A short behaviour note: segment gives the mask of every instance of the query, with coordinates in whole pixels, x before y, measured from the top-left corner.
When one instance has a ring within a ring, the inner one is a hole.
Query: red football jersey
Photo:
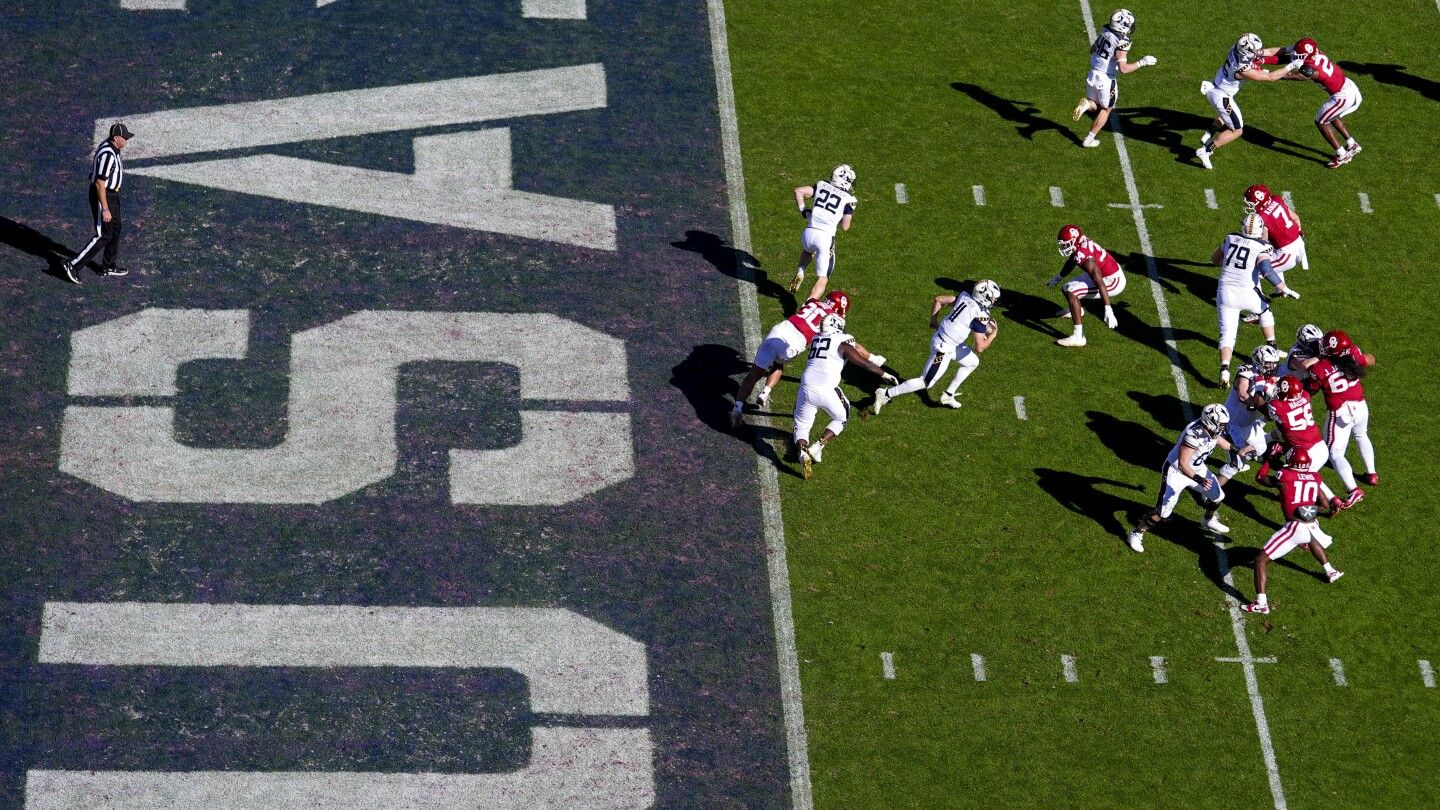
[[[1298,219],[1280,198],[1272,197],[1256,208],[1256,212],[1262,219],[1268,231],[1271,243],[1280,248],[1287,246],[1303,235]]]
[[[1326,55],[1318,51],[1305,57],[1305,67],[1314,71],[1312,79],[1323,86],[1326,91],[1332,95],[1340,91],[1344,84],[1346,78],[1343,70]]]
[[[1357,379],[1351,381],[1330,359],[1325,358],[1310,368],[1311,375],[1318,381],[1328,410],[1334,411],[1348,401],[1364,401],[1363,383]],[[1363,354],[1357,346],[1351,346],[1349,353],[1358,365],[1364,365]]]
[[[1102,278],[1111,276],[1120,271],[1120,267],[1112,255],[1097,243],[1087,237],[1082,236],[1077,242],[1075,252],[1073,256],[1078,265],[1083,268],[1086,259],[1093,259],[1100,271]]]
[[[1289,446],[1307,449],[1321,442],[1321,435],[1313,416],[1313,410],[1309,397],[1303,394],[1284,399],[1271,400],[1267,407],[1268,415],[1275,423],[1281,434],[1282,440]]]
[[[1281,470],[1279,478],[1281,493],[1281,499],[1284,516],[1287,521],[1298,519],[1295,514],[1298,508],[1304,506],[1320,506],[1322,497],[1321,488],[1322,479],[1319,473],[1285,467]]]
[[[815,337],[825,316],[837,312],[834,304],[827,300],[816,300],[812,299],[805,302],[796,313],[787,319],[802,335],[807,342]]]

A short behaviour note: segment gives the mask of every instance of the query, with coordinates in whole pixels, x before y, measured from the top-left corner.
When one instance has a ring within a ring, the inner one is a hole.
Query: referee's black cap
[[[133,138],[133,134],[123,122],[112,124],[109,133],[110,137],[121,137],[127,139]]]

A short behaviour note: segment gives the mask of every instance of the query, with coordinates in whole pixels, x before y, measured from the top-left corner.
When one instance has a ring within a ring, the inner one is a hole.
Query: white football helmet
[[[1127,36],[1132,33],[1135,22],[1134,15],[1128,10],[1122,8],[1114,12],[1111,16],[1108,26],[1117,33]]]
[[[1258,214],[1250,213],[1243,218],[1241,225],[1241,234],[1248,238],[1258,240],[1264,240],[1266,236],[1266,229],[1263,220]]]
[[[842,164],[835,167],[832,172],[831,179],[832,184],[846,191],[851,191],[856,178],[856,174],[852,167],[847,164]]]
[[[988,279],[984,279],[975,283],[972,292],[972,297],[983,307],[988,310],[998,302],[1001,292],[997,283]]]
[[[1297,330],[1296,337],[1296,341],[1303,344],[1310,345],[1318,349],[1319,345],[1324,333],[1319,327],[1313,324],[1304,324]]]
[[[1275,347],[1268,344],[1262,344],[1252,352],[1251,359],[1253,366],[1266,375],[1274,374],[1283,358],[1279,350]]]
[[[1260,55],[1263,45],[1260,38],[1255,33],[1246,33],[1237,40],[1233,50],[1241,62],[1248,64]]]
[[[846,321],[842,316],[832,313],[824,317],[821,323],[820,334],[839,334],[844,332],[846,327]]]
[[[1217,403],[1210,403],[1203,407],[1199,420],[1202,426],[1214,436],[1222,436],[1228,428],[1230,421],[1230,416],[1224,405]]]

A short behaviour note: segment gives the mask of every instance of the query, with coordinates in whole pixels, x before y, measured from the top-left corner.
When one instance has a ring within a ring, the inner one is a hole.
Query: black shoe
[[[109,267],[103,269],[102,276],[125,276],[130,272],[128,269],[121,267]]]
[[[62,262],[62,269],[68,282],[73,284],[80,285],[81,282],[75,273],[75,268],[68,262]]]

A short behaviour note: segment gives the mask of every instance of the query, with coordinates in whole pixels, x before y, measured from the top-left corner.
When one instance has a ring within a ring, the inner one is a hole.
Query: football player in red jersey
[[[1344,575],[1328,561],[1325,551],[1334,540],[1319,527],[1317,521],[1323,484],[1318,473],[1310,470],[1310,460],[1304,450],[1293,447],[1287,454],[1280,476],[1280,485],[1285,524],[1269,538],[1255,562],[1255,585],[1257,593],[1255,601],[1241,606],[1242,610],[1252,613],[1268,614],[1272,610],[1267,598],[1268,562],[1282,557],[1297,546],[1306,546],[1323,566],[1327,582],[1333,583]]]
[[[1057,345],[1068,347],[1084,347],[1087,342],[1083,333],[1081,300],[1098,298],[1103,304],[1103,318],[1108,327],[1115,329],[1118,325],[1111,303],[1111,298],[1125,290],[1126,277],[1112,254],[1082,233],[1077,225],[1065,225],[1060,230],[1057,238],[1059,253],[1067,259],[1061,270],[1045,284],[1050,287],[1060,284],[1071,271],[1078,267],[1082,272],[1061,288],[1067,299],[1069,315],[1073,324],[1072,336],[1056,340]]]
[[[1366,469],[1363,481],[1372,486],[1378,483],[1373,446],[1368,436],[1368,408],[1361,380],[1375,363],[1374,356],[1360,351],[1344,331],[1332,330],[1324,335],[1322,346],[1323,359],[1310,368],[1312,389],[1322,391],[1328,411],[1326,437],[1331,463],[1350,492],[1344,502],[1346,507],[1354,506],[1366,496],[1359,487],[1350,464],[1345,456],[1352,432]]]
[[[1281,58],[1288,56],[1304,60],[1298,75],[1290,74],[1285,78],[1316,81],[1329,93],[1329,97],[1316,114],[1315,123],[1322,136],[1335,152],[1335,157],[1325,165],[1333,170],[1349,162],[1361,151],[1361,147],[1351,135],[1341,119],[1360,107],[1362,97],[1357,85],[1347,77],[1342,69],[1324,53],[1320,51],[1315,39],[1303,38],[1280,54]],[[1345,137],[1345,145],[1341,144],[1335,132],[1336,128]]]
[[[1265,226],[1268,240],[1274,248],[1271,258],[1272,268],[1281,274],[1297,266],[1304,270],[1309,268],[1302,226],[1298,215],[1281,199],[1276,197],[1265,184],[1255,184],[1247,188],[1244,194],[1244,207],[1247,212],[1259,215]]]
[[[784,364],[805,350],[818,332],[825,317],[831,314],[847,315],[850,303],[847,294],[840,290],[833,290],[823,300],[813,299],[807,300],[796,313],[772,328],[757,351],[753,366],[742,382],[731,413],[731,424],[737,428],[741,424],[744,407],[757,383],[763,376],[767,378],[756,403],[763,408],[768,407],[772,388],[780,379]],[[885,362],[885,357],[866,354],[879,366]]]
[[[1329,459],[1329,453],[1314,419],[1310,396],[1296,375],[1285,375],[1276,383],[1273,396],[1266,405],[1268,417],[1275,422],[1278,441],[1271,445],[1256,477],[1257,483],[1268,487],[1276,483],[1271,477],[1270,465],[1279,463],[1288,449],[1295,448],[1303,451],[1310,462],[1309,471],[1318,473]],[[1333,512],[1343,507],[1342,503],[1322,480],[1320,484],[1322,494]]]

